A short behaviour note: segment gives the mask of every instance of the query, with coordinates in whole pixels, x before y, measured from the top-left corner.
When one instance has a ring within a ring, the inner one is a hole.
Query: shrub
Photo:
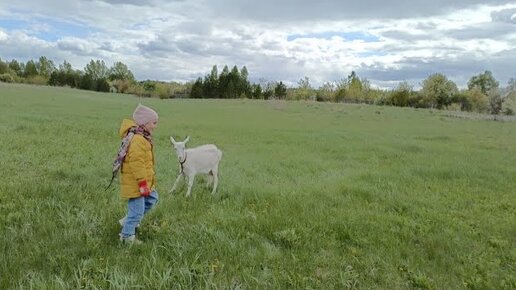
[[[127,80],[114,80],[112,83],[113,87],[115,87],[118,93],[127,93],[132,83],[131,81]]]
[[[32,76],[27,78],[27,83],[38,85],[46,85],[48,83],[48,79],[46,77],[38,75],[34,76]]]
[[[8,73],[2,73],[4,74],[0,74],[0,80],[1,82],[12,83],[14,82],[14,78]]]
[[[502,112],[506,115],[515,115],[516,111],[516,92],[512,92],[508,94],[503,101],[502,106]]]
[[[473,89],[468,91],[467,90],[467,95],[466,95],[472,106],[472,110],[480,113],[484,113],[488,111],[489,107],[489,98],[478,89]]]

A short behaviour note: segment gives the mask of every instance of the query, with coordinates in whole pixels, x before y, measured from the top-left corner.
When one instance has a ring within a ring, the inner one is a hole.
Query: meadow
[[[243,100],[142,99],[132,96],[61,88],[0,84],[0,257],[0,289],[402,289],[516,289],[516,123],[448,117],[442,111],[347,104]],[[138,234],[144,244],[130,247],[119,243],[119,219],[124,215],[126,204],[119,198],[118,183],[107,190],[112,162],[120,142],[118,131],[122,119],[130,116],[140,101],[158,111],[160,120],[154,135],[159,204],[143,221]],[[168,194],[180,166],[169,142],[169,135],[181,140],[188,135],[190,147],[213,142],[223,151],[218,192],[213,197],[204,185],[206,178],[197,178],[190,198],[185,198],[185,185],[175,194]]]

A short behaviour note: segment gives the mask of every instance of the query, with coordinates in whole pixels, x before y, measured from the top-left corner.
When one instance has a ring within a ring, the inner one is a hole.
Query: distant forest
[[[23,83],[67,87],[104,92],[132,94],[145,97],[168,98],[210,98],[233,99],[237,98],[260,99],[309,100],[327,102],[361,103],[404,107],[431,108],[494,114],[514,115],[516,111],[516,78],[511,78],[505,87],[500,85],[489,70],[469,78],[467,89],[459,90],[456,84],[441,73],[436,73],[429,76],[422,82],[420,90],[416,90],[406,82],[400,82],[396,88],[390,90],[374,89],[366,78],[360,78],[353,70],[347,77],[335,82],[326,82],[318,88],[312,87],[308,76],[298,80],[297,86],[287,87],[283,81],[260,81],[260,83],[251,83],[248,79],[249,73],[245,65],[240,69],[234,65],[230,70],[226,64],[219,74],[218,66],[213,66],[210,72],[203,77],[184,83],[151,80],[137,81],[129,68],[123,62],[116,62],[109,68],[103,60],[92,60],[81,70],[74,69],[66,60],[57,67],[52,60],[42,56],[37,61],[30,60],[25,63],[16,60],[4,61],[0,58],[0,81],[10,83]]]

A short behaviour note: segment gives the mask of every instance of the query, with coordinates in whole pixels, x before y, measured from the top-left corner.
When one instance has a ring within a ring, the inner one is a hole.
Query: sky
[[[388,1],[366,0],[355,1],[341,0],[87,0],[0,0],[0,57],[3,61],[14,59],[24,62],[44,56],[54,61],[57,66],[67,60],[76,69],[82,69],[91,60],[104,60],[109,67],[119,60],[127,65],[138,80],[191,81],[210,72],[213,65],[217,65],[220,73],[224,65],[241,67],[246,65],[251,82],[281,81],[295,87],[300,79],[308,77],[313,87],[345,78],[353,71],[377,88],[394,88],[401,82],[407,82],[417,88],[431,74],[442,73],[463,89],[471,77],[490,70],[503,87],[512,78],[516,78],[516,1],[494,0],[394,0]]]

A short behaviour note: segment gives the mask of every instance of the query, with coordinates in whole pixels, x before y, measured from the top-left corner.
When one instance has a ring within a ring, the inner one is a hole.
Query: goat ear
[[[189,141],[190,137],[191,136],[187,136],[185,140],[184,139],[184,143],[187,143]]]
[[[176,144],[176,142],[172,136],[170,136],[170,140],[172,144]]]

